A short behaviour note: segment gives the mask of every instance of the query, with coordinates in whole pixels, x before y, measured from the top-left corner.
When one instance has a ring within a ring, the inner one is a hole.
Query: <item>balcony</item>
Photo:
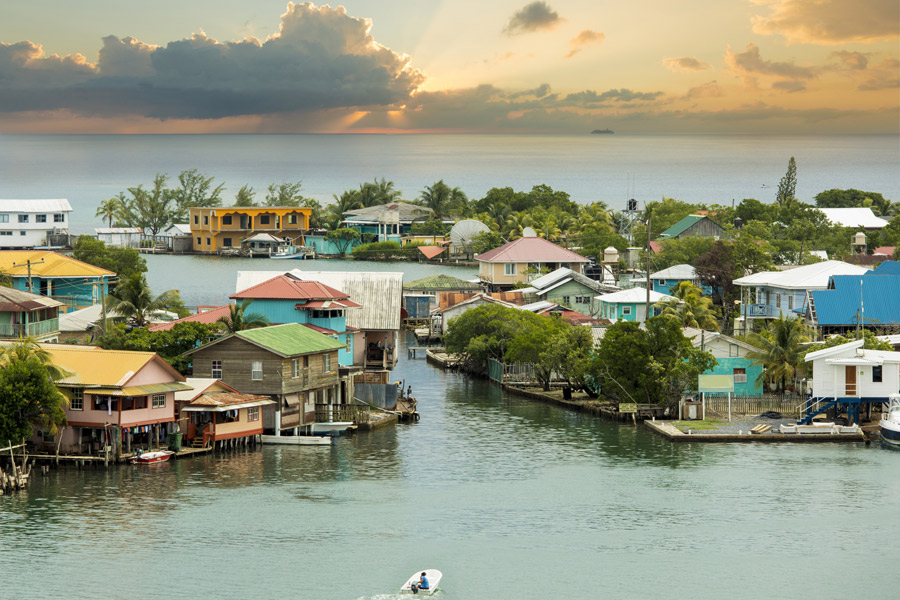
[[[747,304],[745,309],[746,311],[745,315],[749,318],[774,318],[777,312],[780,312],[780,309],[777,309],[773,306],[766,304]]]
[[[36,337],[41,337],[58,333],[59,331],[59,322],[57,318],[32,323],[24,324],[0,323],[0,338],[18,338],[31,336]]]
[[[315,406],[315,422],[320,423],[345,422],[352,422],[355,424],[368,423],[370,419],[370,407],[366,405],[350,404],[325,404],[317,403]]]

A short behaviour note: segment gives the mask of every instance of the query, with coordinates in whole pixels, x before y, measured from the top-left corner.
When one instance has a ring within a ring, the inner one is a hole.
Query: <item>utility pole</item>
[[[650,317],[650,259],[651,249],[650,242],[651,238],[652,210],[648,208],[647,235],[647,253],[646,276],[646,298],[645,321],[649,321]]]
[[[27,258],[24,264],[27,268],[27,275],[28,291],[34,292],[33,288],[32,273],[32,265],[41,264],[45,262],[44,258],[38,261],[32,261]],[[23,266],[23,263],[13,263],[13,268]]]

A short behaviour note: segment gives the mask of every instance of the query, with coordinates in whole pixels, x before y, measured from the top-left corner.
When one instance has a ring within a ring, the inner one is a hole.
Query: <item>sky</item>
[[[108,0],[43,0],[39,2],[6,2],[0,10],[0,133],[411,133],[415,132],[580,133],[609,127],[619,133],[795,133],[900,134],[900,1],[888,0],[639,0],[442,1],[352,0],[336,5],[260,0],[158,0],[143,3]]]

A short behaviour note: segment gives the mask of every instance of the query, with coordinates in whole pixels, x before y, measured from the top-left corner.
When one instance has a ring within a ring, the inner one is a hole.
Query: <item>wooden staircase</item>
[[[191,447],[197,449],[201,449],[205,447],[204,440],[204,436],[200,435],[192,439]]]

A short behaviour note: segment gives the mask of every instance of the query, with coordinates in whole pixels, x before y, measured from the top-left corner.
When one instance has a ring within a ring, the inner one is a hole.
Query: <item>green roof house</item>
[[[684,218],[660,234],[658,240],[676,239],[693,236],[706,237],[723,238],[727,237],[727,233],[725,229],[704,215],[694,214]]]
[[[444,274],[437,274],[403,284],[403,307],[407,312],[408,318],[416,319],[429,318],[431,311],[439,306],[439,293],[452,293],[480,292],[482,288],[479,283],[475,283]]]
[[[193,356],[193,377],[217,379],[242,393],[268,396],[277,403],[264,407],[262,414],[264,431],[277,434],[285,429],[314,428],[317,413],[334,414],[338,411],[322,411],[323,406],[346,404],[352,397],[352,381],[349,377],[342,379],[339,372],[338,351],[345,347],[344,343],[297,323],[286,324],[241,331],[224,337],[184,353]]]

